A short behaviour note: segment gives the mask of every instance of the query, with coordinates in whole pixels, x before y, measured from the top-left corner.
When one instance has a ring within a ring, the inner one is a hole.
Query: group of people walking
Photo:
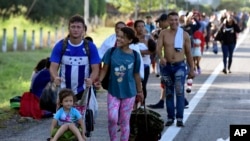
[[[62,135],[64,131],[69,129],[77,136],[78,140],[86,140],[85,133],[85,128],[82,122],[78,120],[82,117],[74,108],[75,100],[72,95],[78,100],[82,97],[83,93],[86,88],[91,86],[100,87],[103,79],[109,72],[109,86],[107,92],[107,102],[108,130],[111,141],[115,141],[119,139],[122,141],[128,141],[130,130],[129,123],[131,113],[136,102],[145,103],[147,96],[147,85],[150,72],[151,64],[155,62],[159,73],[162,92],[159,104],[147,105],[151,108],[164,108],[164,100],[166,101],[167,117],[165,126],[171,126],[176,119],[176,126],[180,127],[184,127],[183,118],[184,110],[188,102],[185,98],[185,84],[187,78],[192,79],[195,77],[195,73],[201,74],[201,69],[199,64],[205,43],[206,30],[201,21],[201,15],[197,12],[190,12],[185,14],[181,14],[176,12],[170,12],[167,14],[162,14],[156,21],[158,27],[153,24],[151,16],[147,16],[145,21],[141,19],[134,21],[132,25],[127,26],[125,22],[120,21],[115,24],[115,33],[107,38],[98,49],[92,41],[87,42],[83,38],[86,34],[86,26],[83,18],[79,15],[75,15],[70,18],[68,23],[69,37],[64,40],[58,41],[51,52],[49,69],[51,80],[63,89],[59,96],[58,104],[60,108],[54,117],[51,128],[51,132],[58,124],[60,127],[52,140],[56,140]],[[223,35],[219,40],[222,45],[224,68],[223,73],[231,72],[232,59],[234,47],[235,48],[237,33],[241,31],[229,13],[218,30]],[[75,130],[80,123],[82,131]],[[121,133],[119,138],[117,133],[118,125]],[[63,47],[66,43],[65,52]],[[227,56],[229,60],[227,65]],[[176,96],[176,105],[174,100]]]

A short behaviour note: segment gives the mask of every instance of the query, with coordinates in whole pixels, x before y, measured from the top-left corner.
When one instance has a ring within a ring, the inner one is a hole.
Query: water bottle
[[[186,91],[187,93],[191,93],[191,91],[193,80],[191,79],[187,79],[187,87]]]

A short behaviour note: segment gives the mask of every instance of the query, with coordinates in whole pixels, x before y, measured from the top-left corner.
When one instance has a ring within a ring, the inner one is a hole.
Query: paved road
[[[164,129],[163,134],[162,141],[214,141],[225,140],[229,138],[229,125],[234,124],[250,124],[250,67],[248,66],[250,59],[250,34],[244,38],[241,34],[240,39],[244,39],[242,43],[238,47],[235,53],[232,68],[232,73],[226,75],[221,72],[222,68],[222,56],[221,51],[216,55],[211,52],[212,51],[205,52],[201,62],[202,74],[196,77],[193,84],[192,94],[186,94],[187,99],[190,101],[189,109],[185,110],[185,128],[178,128],[174,125]],[[49,134],[49,130],[51,119],[46,119],[38,123],[38,125],[17,133],[14,135],[7,135],[0,141],[45,141]],[[97,97],[99,104],[99,114],[96,122],[95,129],[92,135],[93,136],[87,140],[96,141],[109,141],[107,126],[106,93],[99,93]],[[152,74],[150,75],[148,87],[148,97],[146,101],[147,104],[156,103],[159,99],[160,94],[159,79]],[[166,108],[155,110],[161,114],[163,119],[166,120]]]

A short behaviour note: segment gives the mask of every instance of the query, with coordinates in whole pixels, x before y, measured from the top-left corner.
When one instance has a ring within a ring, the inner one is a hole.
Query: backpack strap
[[[84,43],[84,47],[86,51],[86,53],[89,59],[89,65],[90,63],[90,52],[88,42],[88,40],[84,39],[83,38]]]
[[[116,48],[117,47],[112,47],[110,53],[110,57],[109,68],[111,64],[111,56],[114,51]]]
[[[84,47],[86,51],[87,56],[88,56],[89,68],[89,72],[90,74],[92,70],[91,69],[90,58],[90,54],[89,43],[88,45],[89,41],[88,40],[83,38],[84,43]]]
[[[64,38],[63,41],[62,49],[61,53],[59,67],[62,61],[63,54],[65,53],[67,46],[69,38],[69,35],[66,35],[68,36]]]

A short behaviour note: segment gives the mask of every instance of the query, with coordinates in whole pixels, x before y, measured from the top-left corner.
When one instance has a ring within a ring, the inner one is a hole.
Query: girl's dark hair
[[[35,72],[37,72],[45,68],[46,66],[47,58],[43,58],[45,59],[42,59],[39,61],[34,69]]]
[[[91,42],[93,42],[93,38],[89,36],[88,36],[86,37],[85,38],[85,39]]]
[[[51,65],[50,58],[48,56],[46,59],[46,65],[45,66],[47,69],[50,68],[50,63]]]
[[[156,43],[153,39],[149,38],[148,41],[148,50],[151,52],[155,52],[156,48]]]
[[[129,27],[125,27],[121,28],[121,30],[129,40],[132,39],[132,42],[131,43],[135,44],[139,42],[139,40],[135,35],[135,34],[134,30]]]
[[[73,102],[77,101],[76,100],[74,94],[72,90],[67,88],[63,88],[59,93],[59,103],[61,104],[62,103],[64,98],[68,96],[72,96],[73,98]]]
[[[145,27],[145,22],[142,20],[136,20],[134,24],[134,28],[136,28],[138,24],[139,23],[143,23]]]

